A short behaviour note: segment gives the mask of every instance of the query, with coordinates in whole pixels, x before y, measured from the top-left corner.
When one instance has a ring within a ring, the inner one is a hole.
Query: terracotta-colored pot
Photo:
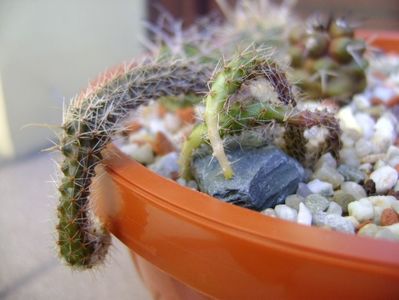
[[[211,297],[226,299],[314,299],[399,299],[399,243],[355,236],[304,226],[265,216],[253,211],[224,203],[202,193],[188,189],[157,175],[136,162],[129,159],[112,146],[112,154],[106,161],[105,170],[94,188],[97,213],[106,223],[112,233],[131,249],[137,270],[156,299],[200,299]],[[399,34],[376,33],[374,44],[399,53]],[[360,32],[362,36],[371,34]]]

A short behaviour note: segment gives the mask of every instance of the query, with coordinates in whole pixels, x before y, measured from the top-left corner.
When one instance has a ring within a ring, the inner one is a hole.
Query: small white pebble
[[[375,132],[372,138],[372,142],[373,142],[378,152],[380,152],[385,153],[388,149],[393,143],[395,139],[396,136],[395,129],[394,125],[392,121],[389,117],[384,115],[385,116],[380,117],[375,125]]]
[[[347,181],[349,182],[344,182],[341,186],[342,191],[343,191],[351,195],[356,199],[354,200],[359,200],[359,199],[367,197],[367,196],[366,192],[362,186],[355,182],[353,182]]]
[[[353,148],[344,148],[340,150],[340,159],[341,163],[354,167],[358,167],[360,164],[360,162],[357,154],[355,149]]]
[[[353,97],[353,102],[357,109],[358,110],[364,110],[370,107],[371,106],[370,99],[367,97],[361,94],[358,94]]]
[[[326,165],[323,165],[323,166],[316,170],[313,175],[312,178],[322,180],[320,181],[328,182],[332,184],[334,189],[338,188],[344,181],[344,177],[334,168]]]
[[[384,162],[382,159],[379,159],[374,165],[373,169],[376,170],[381,168],[385,166],[386,166],[385,160]]]
[[[391,230],[395,235],[399,237],[399,223],[396,223],[388,226],[384,226],[384,228],[387,228]]]
[[[342,108],[341,108],[337,115],[339,119],[342,130],[350,134],[356,138],[362,136],[363,132],[363,131],[353,114],[352,108],[350,106],[346,106]]]
[[[372,204],[367,198],[363,198],[359,200],[352,202],[348,204],[348,209],[349,215],[353,216],[360,222],[361,222],[372,219],[374,215],[374,209]]]
[[[297,219],[297,212],[295,209],[291,208],[286,205],[277,205],[274,210],[277,216],[278,217],[285,220],[292,221],[296,221]]]
[[[376,97],[380,99],[385,102],[387,101],[394,96],[393,90],[382,85],[377,85],[379,86],[376,86],[373,92],[374,92],[374,97]]]
[[[318,179],[315,179],[306,184],[308,188],[309,188],[311,192],[316,194],[320,194],[324,196],[332,196],[333,194],[333,187],[331,183],[325,182]]]
[[[335,158],[334,158],[330,152],[327,152],[320,157],[316,164],[314,168],[316,170],[324,166],[327,166],[335,169],[337,167],[337,163]]]
[[[370,174],[373,168],[372,164],[370,163],[364,163],[359,166],[359,170],[366,174]]]
[[[261,212],[265,215],[272,217],[277,217],[275,210],[272,208],[268,208],[264,210]]]
[[[311,225],[312,221],[312,215],[309,209],[303,203],[299,203],[299,209],[297,217],[297,223],[305,225]]]
[[[372,137],[374,133],[374,129],[375,123],[374,119],[368,114],[366,113],[357,113],[355,116],[357,122],[362,129],[363,135],[364,138],[368,139]]]
[[[393,168],[389,166],[383,166],[370,174],[370,178],[374,181],[377,193],[384,193],[388,191],[390,189],[396,184],[398,179],[398,175],[397,171]]]
[[[397,214],[399,214],[399,200],[397,200],[391,204],[391,208],[394,209]]]
[[[357,234],[361,236],[374,237],[378,231],[379,230],[379,226],[376,225],[371,223],[372,224],[368,224],[360,228],[360,229]]]
[[[164,118],[163,123],[166,128],[167,129],[173,133],[179,130],[181,125],[180,119],[175,115],[171,113],[167,113]]]
[[[383,209],[387,208],[391,208],[394,203],[398,201],[394,196],[370,196],[366,198],[371,202],[373,206],[377,206],[383,208]]]
[[[356,218],[352,216],[345,216],[344,218],[350,221],[351,221],[355,228],[357,228],[360,224]]]
[[[361,158],[365,156],[373,153],[373,148],[374,146],[372,142],[364,138],[362,138],[358,140],[355,145],[356,154],[357,154],[359,158]]]
[[[147,143],[140,146],[137,146],[137,148],[130,152],[129,155],[134,159],[139,162],[144,164],[148,164],[152,163],[155,159],[151,144],[149,144]]]

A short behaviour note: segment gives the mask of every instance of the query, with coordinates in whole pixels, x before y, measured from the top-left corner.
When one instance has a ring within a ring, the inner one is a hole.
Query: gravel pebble
[[[331,154],[330,152],[327,152],[320,157],[316,164],[314,169],[316,170],[324,166],[327,166],[335,169],[337,167],[337,163],[335,159]]]
[[[310,189],[309,189],[307,184],[300,182],[298,185],[298,187],[296,193],[297,195],[304,198],[313,193],[312,192]]]
[[[152,164],[148,166],[149,169],[162,176],[173,179],[178,177],[179,170],[178,159],[178,155],[175,151],[165,155],[159,158]]]
[[[349,203],[348,208],[349,215],[353,216],[360,222],[361,222],[372,219],[374,216],[374,209],[372,204],[369,199],[365,198],[361,198],[363,199]]]
[[[324,196],[332,196],[334,191],[333,192],[333,187],[331,183],[325,182],[318,179],[314,179],[307,184],[307,186],[312,193],[316,194],[320,194]]]
[[[373,153],[373,149],[374,147],[372,142],[363,138],[360,138],[355,144],[355,146],[356,154],[361,158],[365,156],[369,155]]]
[[[275,210],[272,208],[268,208],[266,209],[261,212],[265,215],[273,217],[277,217]]]
[[[380,223],[382,226],[386,226],[394,224],[399,222],[399,217],[395,210],[391,208],[387,208],[385,209],[384,209],[381,215]]]
[[[365,178],[365,174],[358,168],[354,167],[344,164],[343,164],[338,167],[337,171],[343,176],[345,181],[352,181],[358,183],[364,180]]]
[[[344,178],[336,169],[329,166],[323,165],[321,168],[317,169],[313,175],[313,179],[318,179],[322,181],[331,183],[333,186],[333,188],[337,188],[344,182]]]
[[[327,226],[327,227],[332,229],[332,230],[344,232],[352,234],[356,233],[355,232],[355,228],[352,222],[349,220],[341,216],[333,214],[328,214],[323,212],[319,212],[313,215],[313,223],[317,226]]]
[[[274,209],[277,216],[278,217],[285,220],[292,221],[296,221],[297,219],[297,211],[294,209],[286,205],[280,204],[282,205],[277,205]]]
[[[361,236],[363,236],[374,237],[378,231],[380,227],[372,223],[371,223],[366,225],[362,227],[361,227],[357,234]]]
[[[379,228],[375,235],[374,236],[375,238],[391,240],[397,240],[398,238],[390,229],[386,228]]]
[[[398,175],[397,171],[393,168],[389,166],[384,166],[371,173],[370,177],[374,182],[376,186],[376,192],[379,193],[384,193],[388,191],[390,189],[396,184],[398,179]]]
[[[342,209],[342,210],[344,213],[348,213],[348,204],[356,200],[354,196],[348,193],[341,190],[339,190],[335,192],[333,198],[334,202],[338,204]]]
[[[133,144],[125,145],[121,147],[121,151],[125,153],[137,161],[143,164],[151,164],[155,159],[154,153],[153,153],[151,144],[146,143],[142,145]]]
[[[326,213],[331,214],[335,214],[341,216],[343,212],[343,208],[337,203],[333,201],[330,201],[328,208],[327,207]]]
[[[356,200],[358,200],[362,198],[367,197],[367,194],[365,190],[362,186],[355,182],[351,182],[347,181],[349,182],[344,182],[341,186],[341,190],[347,193],[352,195],[355,199]]]
[[[299,202],[299,209],[297,217],[297,223],[305,225],[311,225],[312,223],[312,216],[311,212],[306,206],[306,205],[301,202],[300,204]]]
[[[290,207],[296,210],[299,210],[300,203],[303,202],[304,199],[305,198],[296,194],[292,194],[294,195],[289,195],[285,200],[285,204]]]
[[[351,216],[345,216],[344,218],[348,220],[353,224],[355,228],[358,228],[360,224],[355,217]]]
[[[360,165],[360,161],[354,148],[344,148],[340,150],[340,162],[354,167],[358,167]]]
[[[325,211],[329,206],[330,201],[326,199],[326,198],[318,194],[311,194],[305,198],[304,203],[307,207],[312,213],[313,214],[321,211]]]

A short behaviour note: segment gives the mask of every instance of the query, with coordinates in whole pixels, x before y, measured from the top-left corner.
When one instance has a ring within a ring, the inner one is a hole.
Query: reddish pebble
[[[158,116],[161,118],[163,118],[165,115],[167,111],[167,110],[163,105],[159,105],[158,108]]]
[[[154,152],[158,155],[164,155],[168,153],[172,152],[176,150],[174,146],[170,140],[161,132],[158,132],[156,135],[155,140],[153,143],[153,148]]]
[[[131,123],[130,123],[123,132],[123,134],[124,134],[128,135],[133,133],[136,132],[142,128],[142,126],[139,122],[135,121]]]
[[[195,123],[195,112],[193,107],[189,107],[185,108],[182,108],[177,110],[176,113],[183,123],[187,123],[191,124]]]
[[[383,102],[380,98],[376,97],[373,97],[371,100],[371,104],[374,106],[381,105],[385,104],[384,101]]]
[[[395,107],[393,106],[399,105],[399,95],[397,95],[393,97],[389,100],[388,99],[387,106],[390,107]]]
[[[380,222],[382,226],[386,226],[394,224],[399,222],[399,217],[397,213],[391,208],[387,208],[383,210],[381,217]]]

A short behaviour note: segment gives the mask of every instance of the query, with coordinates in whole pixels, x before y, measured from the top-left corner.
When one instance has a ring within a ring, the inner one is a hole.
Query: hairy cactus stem
[[[188,62],[175,61],[159,64],[147,62],[140,66],[128,68],[123,72],[117,72],[113,78],[105,82],[101,82],[80,97],[73,99],[64,117],[63,127],[64,131],[60,139],[60,149],[64,157],[61,167],[63,175],[59,188],[60,194],[60,201],[58,207],[59,224],[57,224],[59,252],[68,265],[80,269],[90,268],[103,261],[110,242],[110,235],[104,227],[95,217],[89,207],[90,185],[95,174],[95,166],[101,162],[102,158],[101,152],[114,134],[118,133],[123,129],[122,122],[128,115],[130,111],[145,103],[163,96],[205,93],[207,89],[207,82],[211,74],[211,69],[206,65],[200,65]]]
[[[233,175],[233,171],[225,153],[222,139],[219,132],[224,129],[222,124],[226,117],[225,107],[226,101],[235,94],[246,81],[254,80],[260,78],[266,79],[270,84],[277,94],[279,102],[285,105],[295,106],[295,102],[291,87],[283,72],[275,62],[271,59],[271,55],[263,49],[257,49],[249,48],[244,51],[232,59],[217,73],[214,79],[211,83],[211,88],[205,100],[205,122],[209,139],[213,152],[221,167],[225,178],[230,179]],[[181,157],[181,169],[184,170],[182,175],[187,175],[190,162],[191,151],[197,147],[190,144],[194,140],[199,144],[198,139],[189,139],[183,147],[183,151]]]

